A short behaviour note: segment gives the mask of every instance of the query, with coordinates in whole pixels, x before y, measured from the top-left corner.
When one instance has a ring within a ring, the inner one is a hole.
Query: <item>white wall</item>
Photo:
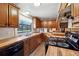
[[[0,40],[3,39],[9,38],[13,37],[17,35],[16,29],[12,28],[0,28]]]

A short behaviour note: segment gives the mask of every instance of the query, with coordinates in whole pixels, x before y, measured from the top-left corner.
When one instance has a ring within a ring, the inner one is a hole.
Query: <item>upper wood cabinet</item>
[[[40,28],[41,26],[41,20],[38,18],[36,18],[36,28]]]
[[[41,22],[40,18],[36,17],[33,17],[33,22],[34,28],[41,28]]]
[[[57,21],[53,21],[51,20],[49,21],[42,21],[42,27],[45,28],[57,28],[58,26],[58,25]]]
[[[71,15],[75,17],[78,16],[79,16],[79,3],[72,3],[71,6]]]
[[[72,3],[71,6],[71,14],[74,18],[72,21],[72,28],[76,28],[74,29],[79,28],[79,3]],[[75,30],[74,32],[76,32]]]
[[[18,17],[19,19],[18,15],[19,15],[18,11],[19,9],[17,7],[12,4],[4,3],[0,3],[0,27],[18,27],[18,20],[19,22]]]
[[[0,3],[0,27],[4,27],[8,26],[8,4],[4,3]]]
[[[9,5],[9,27],[18,27],[18,20],[19,22],[18,17],[19,19],[18,14],[19,16],[18,9],[17,8],[11,5]]]
[[[42,28],[47,28],[48,26],[47,21],[42,21]]]
[[[45,20],[43,21],[36,17],[34,17],[33,20],[34,28],[58,28],[58,22],[55,20]]]

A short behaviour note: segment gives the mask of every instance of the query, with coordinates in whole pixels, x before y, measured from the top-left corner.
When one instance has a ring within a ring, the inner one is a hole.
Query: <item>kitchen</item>
[[[78,34],[79,32],[79,10],[78,12],[79,8],[79,3],[41,3],[37,4],[29,3],[0,3],[0,56],[79,56],[79,36],[78,38],[79,34]],[[70,51],[68,52],[65,51]]]

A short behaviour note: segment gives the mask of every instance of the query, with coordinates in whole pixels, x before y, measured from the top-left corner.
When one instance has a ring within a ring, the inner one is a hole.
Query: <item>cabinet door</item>
[[[38,44],[37,45],[41,44],[42,40],[41,38],[41,34],[39,35],[37,35],[37,42]]]
[[[32,37],[28,40],[30,40],[30,52],[32,52],[35,48],[34,44],[35,46],[35,41],[34,37]]]
[[[75,3],[71,5],[71,10],[72,14],[71,12],[72,16],[77,17],[75,16],[79,16],[79,3]]]
[[[36,21],[36,28],[41,28],[41,20],[37,18]]]
[[[18,21],[19,16],[18,18],[19,13],[18,12],[18,8],[15,7],[11,5],[9,5],[9,27],[18,27],[18,23],[19,19]]]
[[[29,55],[30,54],[30,50],[29,39],[25,39],[24,42],[24,55]]]
[[[74,14],[75,18],[77,16],[79,16],[79,3],[75,3],[74,6]]]
[[[47,21],[42,21],[42,28],[47,28],[48,26]]]
[[[0,3],[0,27],[6,27],[8,24],[8,4],[4,3]]]

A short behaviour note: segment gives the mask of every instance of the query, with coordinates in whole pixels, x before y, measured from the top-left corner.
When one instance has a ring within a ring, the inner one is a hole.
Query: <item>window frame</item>
[[[33,25],[32,27],[33,22],[34,21],[32,21],[31,26],[31,31],[27,33],[28,32],[20,33],[19,32],[17,27],[17,31],[18,35],[28,35],[32,33],[33,31]],[[31,17],[26,16],[21,13],[19,13],[19,16],[21,16],[20,15],[24,17],[32,20],[32,19]],[[19,21],[20,21],[20,17],[19,17]],[[20,27],[20,22],[19,24]]]

